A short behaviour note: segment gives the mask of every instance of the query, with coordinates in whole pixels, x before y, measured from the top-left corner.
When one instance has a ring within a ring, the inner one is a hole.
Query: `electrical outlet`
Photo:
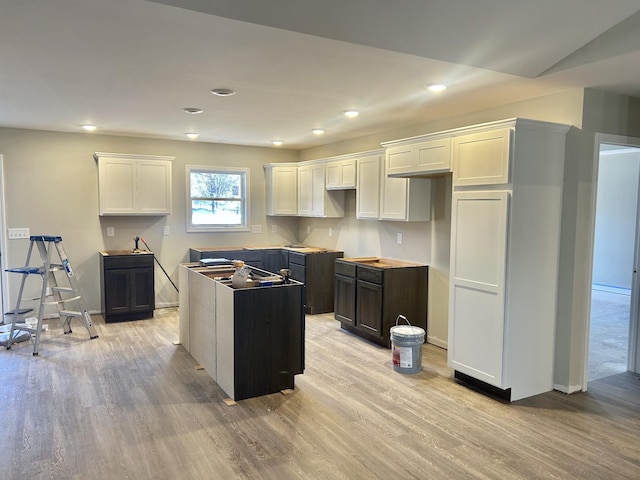
[[[277,231],[278,229],[276,224],[274,224],[273,226],[272,224],[271,231],[273,233],[277,233]]]
[[[333,231],[332,227],[330,227],[328,233],[330,238],[331,236],[332,238],[333,232]]]
[[[114,237],[115,233],[114,227],[107,227],[107,237]]]
[[[29,239],[30,235],[29,228],[9,228],[8,231],[8,238],[11,239]]]
[[[403,234],[399,232],[397,234],[397,244],[402,244],[403,242]]]
[[[165,236],[169,236],[170,234],[170,226],[166,225],[164,226],[163,227],[163,235]]]
[[[310,234],[311,232],[311,227],[309,226],[307,226],[306,230],[307,234]]]

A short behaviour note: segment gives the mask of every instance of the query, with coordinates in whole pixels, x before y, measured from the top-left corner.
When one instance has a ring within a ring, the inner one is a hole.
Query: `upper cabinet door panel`
[[[137,209],[136,175],[135,164],[133,160],[113,158],[100,158],[98,162],[99,174],[99,191],[100,215],[109,214],[137,214]]]
[[[416,166],[419,172],[451,172],[452,138],[444,138],[442,139],[434,140],[420,143],[415,145]]]
[[[138,213],[143,214],[155,215],[158,214],[171,214],[171,163],[159,161],[142,161],[138,163]]]
[[[512,131],[511,127],[466,135],[454,138],[453,144],[454,148],[453,157],[453,186],[478,185],[496,185],[509,183],[509,171]]]

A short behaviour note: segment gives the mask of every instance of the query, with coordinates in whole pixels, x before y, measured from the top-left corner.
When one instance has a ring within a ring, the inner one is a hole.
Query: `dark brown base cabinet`
[[[100,252],[101,275],[102,311],[105,322],[111,322],[152,318],[155,307],[154,276],[154,258],[153,253],[133,254],[129,251],[114,251],[110,252]]]
[[[337,259],[335,267],[335,280],[334,317],[341,322],[341,327],[346,330],[382,346],[390,348],[390,330],[396,323],[399,314],[405,316],[412,325],[427,329],[427,301],[428,267],[424,265],[400,265],[380,268],[359,264],[353,261]],[[400,324],[407,324],[403,320]]]

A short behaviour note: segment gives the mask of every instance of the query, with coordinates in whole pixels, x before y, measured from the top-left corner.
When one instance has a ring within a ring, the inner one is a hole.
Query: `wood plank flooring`
[[[305,374],[296,377],[295,392],[244,400],[230,407],[223,402],[225,394],[181,347],[172,344],[178,337],[178,318],[176,309],[161,309],[151,320],[106,324],[97,316],[93,317],[100,337],[92,341],[77,323],[71,336],[64,336],[56,321],[49,321],[50,331],[42,336],[39,357],[33,357],[29,341],[0,352],[0,479],[11,479],[443,479],[640,479],[640,382],[637,376],[626,373],[591,382],[589,392],[570,395],[552,392],[510,404],[491,398],[456,382],[446,364],[446,351],[430,345],[423,346],[423,372],[409,376],[393,371],[390,351],[343,332],[331,314],[307,316]]]

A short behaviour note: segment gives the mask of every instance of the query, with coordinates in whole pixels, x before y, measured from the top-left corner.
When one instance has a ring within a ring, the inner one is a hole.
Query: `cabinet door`
[[[356,278],[342,275],[335,275],[335,287],[334,310],[334,315],[335,319],[353,326],[356,320]]]
[[[136,171],[137,185],[137,211],[139,214],[152,215],[167,215],[171,213],[171,201],[172,197],[171,180],[171,162],[167,161],[159,161],[143,160],[137,162]]]
[[[405,174],[415,172],[416,168],[416,165],[414,153],[414,149],[412,145],[403,145],[401,146],[390,147],[386,149],[385,154],[387,166],[387,173],[392,175],[395,174]]]
[[[342,163],[341,161],[334,161],[326,163],[326,189],[338,189],[342,188],[342,171],[341,167]]]
[[[357,307],[356,319],[357,327],[364,331],[381,337],[383,336],[382,327],[382,285],[375,284],[359,280],[357,281],[356,298]]]
[[[131,311],[131,269],[109,269],[104,272],[105,315],[123,314]]]
[[[137,190],[136,167],[135,160],[110,157],[99,157],[98,162],[99,188],[99,215],[118,214],[137,214]]]
[[[505,184],[509,182],[509,167],[511,155],[511,146],[512,128],[507,128],[466,135],[454,138],[453,147],[453,186],[474,185],[484,185]]]
[[[380,155],[358,158],[357,165],[356,207],[356,218],[361,219],[378,219],[379,213],[380,185]]]
[[[416,167],[416,172],[421,173],[442,173],[451,171],[452,149],[452,138],[441,138],[443,139],[432,140],[419,143],[414,146]]]
[[[283,251],[279,249],[266,249],[262,251],[263,258],[262,263],[262,268],[267,271],[274,273],[278,273],[280,269],[288,268],[288,259],[283,255]]]
[[[492,385],[503,388],[503,364],[505,328],[505,279],[508,220],[508,191],[493,192],[474,192],[454,193],[452,203],[451,274],[449,306],[449,334],[448,353],[449,365],[455,369]]]
[[[154,273],[153,268],[135,268],[129,270],[131,278],[131,312],[155,310],[154,287]]]
[[[266,191],[267,215],[277,215],[296,216],[298,211],[297,200],[298,168],[295,166],[275,166],[265,167],[266,183]]]
[[[298,204],[297,215],[302,216],[311,216],[312,210],[312,171],[310,166],[298,167],[298,181],[297,202]]]
[[[381,190],[380,213],[379,218],[382,220],[407,220],[408,196],[408,179],[404,178],[394,178],[386,176],[383,171],[381,182]]]
[[[325,215],[325,198],[327,194],[325,186],[325,164],[315,164],[310,167],[311,171],[310,179],[311,187],[311,216],[321,217]],[[339,193],[338,191],[333,193]]]

